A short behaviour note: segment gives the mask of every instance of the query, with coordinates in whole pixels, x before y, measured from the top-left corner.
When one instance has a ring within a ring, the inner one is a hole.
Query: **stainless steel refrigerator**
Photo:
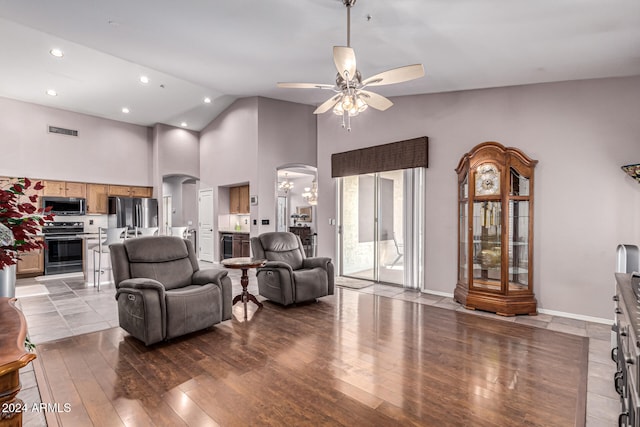
[[[109,197],[109,204],[108,227],[127,227],[132,230],[136,227],[145,228],[158,226],[158,206],[157,199],[144,198]]]

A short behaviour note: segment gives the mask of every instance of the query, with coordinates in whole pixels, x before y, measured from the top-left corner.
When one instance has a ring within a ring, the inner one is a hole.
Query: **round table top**
[[[263,266],[267,261],[263,259],[255,259],[248,257],[240,257],[238,258],[230,258],[222,260],[222,265],[228,268],[236,269],[249,268],[255,268]]]

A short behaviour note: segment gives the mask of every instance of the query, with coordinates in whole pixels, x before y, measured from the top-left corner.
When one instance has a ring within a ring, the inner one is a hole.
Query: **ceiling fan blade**
[[[365,102],[371,107],[381,111],[384,111],[393,105],[393,102],[387,98],[376,93],[364,90],[359,90],[358,93],[361,99]]]
[[[341,99],[342,95],[341,93],[336,95],[335,95],[329,99],[319,106],[317,108],[313,113],[314,114],[321,114],[326,112],[335,106],[336,103]]]
[[[404,82],[419,78],[424,76],[424,69],[422,64],[415,64],[413,65],[405,66],[389,70],[383,72],[368,78],[361,82],[363,86],[376,86],[392,84]]]
[[[285,83],[279,82],[276,87],[284,88],[288,88],[309,89],[334,89],[334,85],[325,84],[307,83]]]
[[[356,62],[355,53],[353,49],[349,47],[341,46],[333,46],[333,53],[334,61],[337,70],[340,75],[347,80],[351,80],[355,76],[356,70]],[[348,73],[348,78],[346,77],[346,73]]]

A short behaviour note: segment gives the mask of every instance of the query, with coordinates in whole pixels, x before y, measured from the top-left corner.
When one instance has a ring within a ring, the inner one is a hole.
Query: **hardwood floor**
[[[235,318],[199,333],[148,348],[118,328],[68,338],[38,345],[38,357],[46,377],[46,390],[52,403],[70,404],[70,411],[53,413],[62,426],[160,425],[223,426],[250,425],[291,425],[552,426],[585,425],[588,338],[375,295],[338,289],[335,296],[323,298],[320,302],[286,309],[265,301],[264,309],[250,313],[249,321],[242,321],[242,311],[234,311]]]

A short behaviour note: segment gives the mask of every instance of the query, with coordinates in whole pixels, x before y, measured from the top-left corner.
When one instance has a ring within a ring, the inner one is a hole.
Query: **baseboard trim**
[[[596,323],[611,325],[613,323],[613,319],[609,319],[590,316],[578,314],[564,312],[552,310],[544,309],[538,309],[538,312],[544,314],[562,317],[591,322]]]
[[[423,293],[444,297],[448,297],[453,298],[453,293],[442,292],[438,291],[428,290],[421,290],[422,294]]]
[[[611,325],[613,323],[613,319],[609,319],[577,314],[553,310],[543,309],[538,308],[538,313],[574,319],[586,321],[595,323]],[[450,293],[431,290],[421,290],[422,293],[445,297],[453,298],[454,294]]]

